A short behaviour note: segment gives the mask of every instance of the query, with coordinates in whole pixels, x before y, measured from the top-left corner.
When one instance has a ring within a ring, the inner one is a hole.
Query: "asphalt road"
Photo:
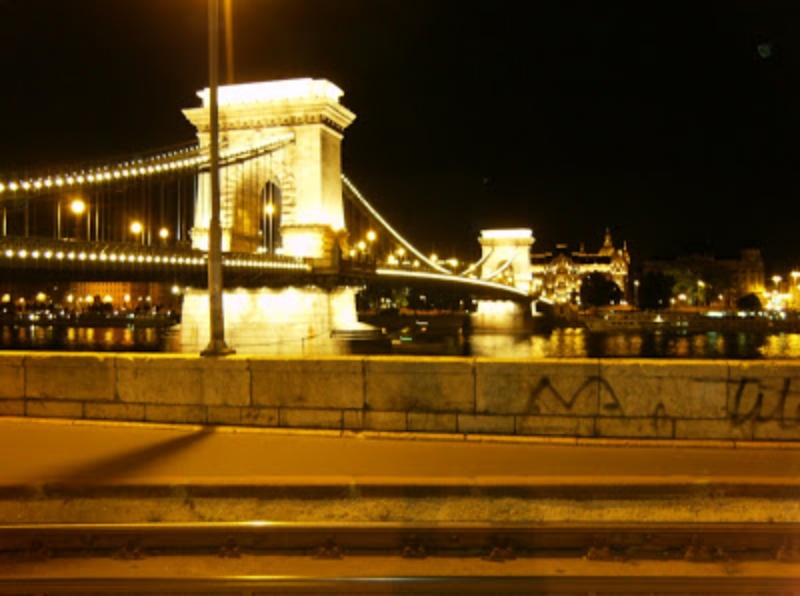
[[[718,447],[713,448],[660,446],[631,442],[627,446],[542,444],[526,442],[472,442],[457,436],[452,440],[382,438],[322,432],[291,433],[286,432],[144,425],[88,423],[0,418],[0,488],[80,484],[118,486],[131,485],[248,486],[267,485],[510,486],[659,486],[664,484],[703,486],[723,484],[778,486],[792,490],[800,487],[800,448],[758,446]]]

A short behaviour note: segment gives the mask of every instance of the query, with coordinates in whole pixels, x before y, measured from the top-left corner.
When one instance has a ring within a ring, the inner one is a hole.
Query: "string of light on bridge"
[[[193,256],[177,255],[157,255],[133,252],[119,254],[115,253],[93,252],[69,250],[48,250],[6,249],[3,254],[7,259],[34,260],[40,259],[62,261],[96,261],[114,263],[133,263],[159,265],[207,265],[207,254]],[[223,256],[223,265],[234,267],[242,267],[258,269],[275,269],[301,271],[310,272],[312,267],[305,262],[273,261],[242,256]]]
[[[63,187],[76,187],[134,178],[141,178],[192,169],[198,169],[209,164],[210,156],[205,152],[201,154],[199,146],[195,145],[184,149],[159,153],[151,156],[124,161],[75,172],[6,181],[0,181],[0,194],[8,192],[30,194],[34,195]],[[294,132],[271,138],[261,143],[243,148],[220,151],[220,160],[224,163],[238,160],[248,156],[254,156],[276,150],[294,140]]]
[[[446,275],[427,272],[420,272],[389,269],[377,269],[376,273],[383,276],[392,277],[426,280],[438,280],[458,283],[513,293],[523,297],[530,297],[526,291],[504,284],[484,280],[453,275]]]
[[[371,205],[350,180],[343,174],[341,178],[345,185],[360,202],[363,207],[374,217],[381,226],[389,232],[392,237],[403,247],[431,268],[443,274],[453,276],[453,273],[433,260],[428,258],[419,251],[412,245],[389,224]]]

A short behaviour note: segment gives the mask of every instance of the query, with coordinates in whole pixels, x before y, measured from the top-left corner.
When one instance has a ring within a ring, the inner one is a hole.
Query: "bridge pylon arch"
[[[301,78],[288,80],[221,86],[218,91],[220,150],[222,157],[240,155],[241,159],[227,159],[220,169],[222,244],[223,252],[255,252],[264,243],[260,235],[263,208],[260,192],[269,181],[280,180],[281,195],[280,232],[283,254],[334,263],[337,252],[334,247],[346,238],[341,176],[341,145],[344,130],[356,116],[339,102],[343,92],[338,86],[324,79]],[[198,182],[198,194],[192,238],[192,247],[207,250],[211,200],[209,172],[200,172]],[[184,110],[184,114],[197,130],[201,151],[210,145],[209,92],[207,88],[198,92],[204,106]],[[257,147],[271,147],[260,152]]]

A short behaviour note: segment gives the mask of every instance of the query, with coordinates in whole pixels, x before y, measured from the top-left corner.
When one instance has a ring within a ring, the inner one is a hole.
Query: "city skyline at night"
[[[535,5],[520,9],[508,2],[320,2],[233,0],[234,83],[312,76],[331,80],[346,92],[341,102],[358,115],[343,144],[343,168],[382,213],[422,250],[475,255],[481,228],[532,227],[538,250],[548,250],[557,243],[599,245],[606,227],[640,259],[702,251],[728,256],[748,247],[760,248],[771,268],[785,271],[797,265],[794,139],[797,135],[798,8],[787,5],[741,2],[673,3],[642,6],[632,3]],[[119,156],[191,140],[193,132],[180,110],[199,105],[195,92],[207,86],[207,11],[204,1],[5,1],[0,6],[6,92],[0,98],[0,170],[5,172]]]

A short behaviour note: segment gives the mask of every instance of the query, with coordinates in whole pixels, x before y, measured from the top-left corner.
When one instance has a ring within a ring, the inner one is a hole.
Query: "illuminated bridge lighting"
[[[72,187],[87,184],[98,184],[121,178],[155,176],[167,171],[198,169],[209,166],[210,158],[206,151],[201,154],[199,146],[193,144],[189,147],[174,151],[159,153],[148,157],[95,167],[78,172],[65,173],[10,181],[0,181],[0,195],[6,191],[15,192],[21,190],[27,193],[38,194],[43,188],[48,189],[54,186],[60,187],[66,185]],[[294,133],[289,133],[255,144],[219,152],[222,165],[248,157],[254,157],[280,148],[294,141]]]
[[[444,281],[462,284],[466,286],[480,287],[488,289],[493,289],[523,297],[529,297],[527,292],[514,287],[489,281],[460,277],[452,275],[444,275],[432,273],[405,271],[389,269],[379,269],[375,272],[380,276],[436,281]]]
[[[449,270],[426,257],[414,247],[403,237],[387,222],[380,215],[369,203],[349,179],[343,173],[341,178],[345,185],[360,202],[365,209],[391,234],[400,245],[413,254],[422,262],[423,262],[431,268],[443,274],[454,275]]]

